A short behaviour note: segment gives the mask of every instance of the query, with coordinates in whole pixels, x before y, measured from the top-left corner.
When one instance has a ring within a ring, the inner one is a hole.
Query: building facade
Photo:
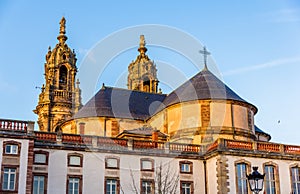
[[[79,81],[76,81],[76,55],[66,44],[66,21],[63,17],[60,24],[60,32],[57,38],[59,42],[52,51],[50,47],[46,56],[45,71],[45,85],[43,85],[38,104],[34,111],[38,116],[38,129],[34,131],[34,122],[0,119],[0,160],[1,166],[0,193],[43,194],[69,193],[74,194],[90,193],[121,194],[141,193],[146,194],[162,193],[203,194],[244,194],[251,193],[246,176],[252,172],[252,167],[257,166],[260,172],[265,174],[263,194],[300,194],[300,145],[287,145],[270,142],[271,136],[257,127],[254,120],[257,109],[254,105],[244,100],[214,75],[205,64],[204,69],[169,94],[164,94],[159,89],[156,65],[146,54],[147,50],[144,36],[141,34],[137,59],[128,65],[128,89],[103,86],[85,105],[81,105]]]

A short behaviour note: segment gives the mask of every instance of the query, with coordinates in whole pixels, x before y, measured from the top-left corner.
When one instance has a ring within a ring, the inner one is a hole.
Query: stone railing
[[[0,130],[8,130],[12,131],[27,132],[27,130],[31,130],[31,132],[34,128],[34,122],[30,121],[11,120],[5,119],[0,119]]]
[[[270,142],[244,141],[231,140],[223,139],[219,139],[212,143],[207,145],[187,144],[170,142],[166,142],[146,140],[142,140],[126,139],[105,137],[85,135],[67,134],[34,131],[34,122],[30,121],[11,120],[5,119],[0,119],[0,130],[3,134],[11,131],[12,133],[21,132],[23,136],[25,132],[32,137],[34,137],[36,142],[40,142],[52,144],[68,145],[89,147],[99,149],[110,149],[131,150],[146,151],[150,150],[168,153],[187,153],[202,155],[209,152],[220,151],[232,151],[236,150],[241,151],[253,151],[253,153],[260,153],[268,152],[266,153],[295,154],[300,155],[300,146],[279,144]]]
[[[277,153],[288,154],[300,154],[300,146],[290,145],[280,144],[269,142],[258,142],[254,141],[252,142],[245,141],[241,141],[222,139],[218,139],[218,140],[208,146],[207,145],[206,151],[208,152],[218,150],[225,150],[223,151],[230,150],[241,150],[259,152]]]
[[[65,91],[63,90],[53,90],[53,94],[54,100],[57,99],[62,99],[71,100],[72,98],[72,92]]]

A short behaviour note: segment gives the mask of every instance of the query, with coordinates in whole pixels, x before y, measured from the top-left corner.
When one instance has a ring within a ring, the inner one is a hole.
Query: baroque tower
[[[39,98],[39,102],[34,111],[38,116],[38,123],[40,131],[44,131],[53,132],[57,131],[60,124],[65,121],[71,118],[78,110],[81,106],[81,91],[79,87],[79,83],[78,79],[75,86],[75,79],[77,71],[76,62],[76,56],[75,52],[70,49],[66,43],[67,38],[66,33],[66,29],[65,25],[66,21],[63,16],[60,23],[60,32],[57,38],[59,42],[58,42],[53,50],[49,47],[48,53],[46,55],[46,62],[44,66],[45,72],[45,85],[43,84]]]
[[[128,67],[129,74],[128,75],[128,81],[127,85],[129,90],[135,90],[152,93],[158,93],[157,89],[158,85],[157,72],[156,66],[153,61],[152,62],[146,54],[147,50],[148,49],[144,46],[146,45],[144,35],[140,35],[140,42],[138,50],[140,54],[137,56],[136,60],[131,63]]]

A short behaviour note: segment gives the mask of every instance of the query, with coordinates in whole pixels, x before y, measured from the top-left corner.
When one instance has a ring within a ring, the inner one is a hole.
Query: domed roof
[[[212,73],[208,69],[204,68],[204,69],[179,87],[168,95],[163,102],[164,106],[168,106],[182,102],[197,100],[232,100],[241,102],[249,104],[248,102],[243,99],[232,90]],[[257,111],[256,107],[250,104],[255,108],[255,112]]]
[[[125,118],[136,119],[143,120],[148,118],[155,112],[166,96],[167,95],[143,92],[131,90],[117,88],[107,87],[105,86],[96,93],[94,97],[87,102],[74,116],[74,118],[99,117],[106,116],[104,117]]]

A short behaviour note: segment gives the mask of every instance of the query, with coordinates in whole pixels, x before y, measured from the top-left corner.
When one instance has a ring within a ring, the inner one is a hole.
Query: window
[[[297,165],[296,167],[292,167],[291,170],[291,177],[292,189],[292,193],[295,194],[300,194],[300,179],[299,168]]]
[[[42,151],[36,151],[34,154],[34,163],[37,164],[48,164],[48,152]]]
[[[153,163],[154,163],[152,159],[141,159],[141,170],[144,171],[154,171],[154,167]]]
[[[111,178],[106,178],[105,183],[105,194],[117,194],[119,193],[119,189],[118,184],[119,186],[119,181],[117,179]]]
[[[15,190],[16,174],[16,168],[6,168],[4,167],[3,177],[2,190],[14,191]]]
[[[68,194],[81,194],[81,178],[79,177],[75,177],[69,176],[68,179],[67,187]]]
[[[193,170],[193,163],[189,161],[181,161],[179,162],[180,168],[180,173],[185,173],[192,174]]]
[[[12,154],[17,155],[18,153],[18,145],[8,144],[6,145],[5,146],[5,154]]]
[[[153,194],[154,192],[154,181],[152,180],[141,180],[141,194]]]
[[[78,154],[71,154],[69,155],[68,156],[68,166],[73,166],[82,167],[82,155]]]
[[[106,158],[105,165],[106,168],[117,169],[119,168],[119,159],[115,158]]]
[[[31,193],[36,194],[45,194],[46,192],[46,177],[42,175],[34,175],[33,180],[33,192]]]
[[[265,173],[265,188],[266,194],[276,194],[275,179],[275,167],[271,165],[265,165],[264,169]]]
[[[20,142],[12,141],[4,141],[3,144],[3,155],[19,156],[20,154],[21,143]]]
[[[193,194],[193,186],[192,188],[193,182],[185,181],[181,181],[180,186],[181,194]]]
[[[247,173],[247,164],[245,163],[239,163],[237,164],[236,165],[236,171],[237,187],[237,193],[240,194],[248,194],[248,190],[247,179],[246,175]]]

